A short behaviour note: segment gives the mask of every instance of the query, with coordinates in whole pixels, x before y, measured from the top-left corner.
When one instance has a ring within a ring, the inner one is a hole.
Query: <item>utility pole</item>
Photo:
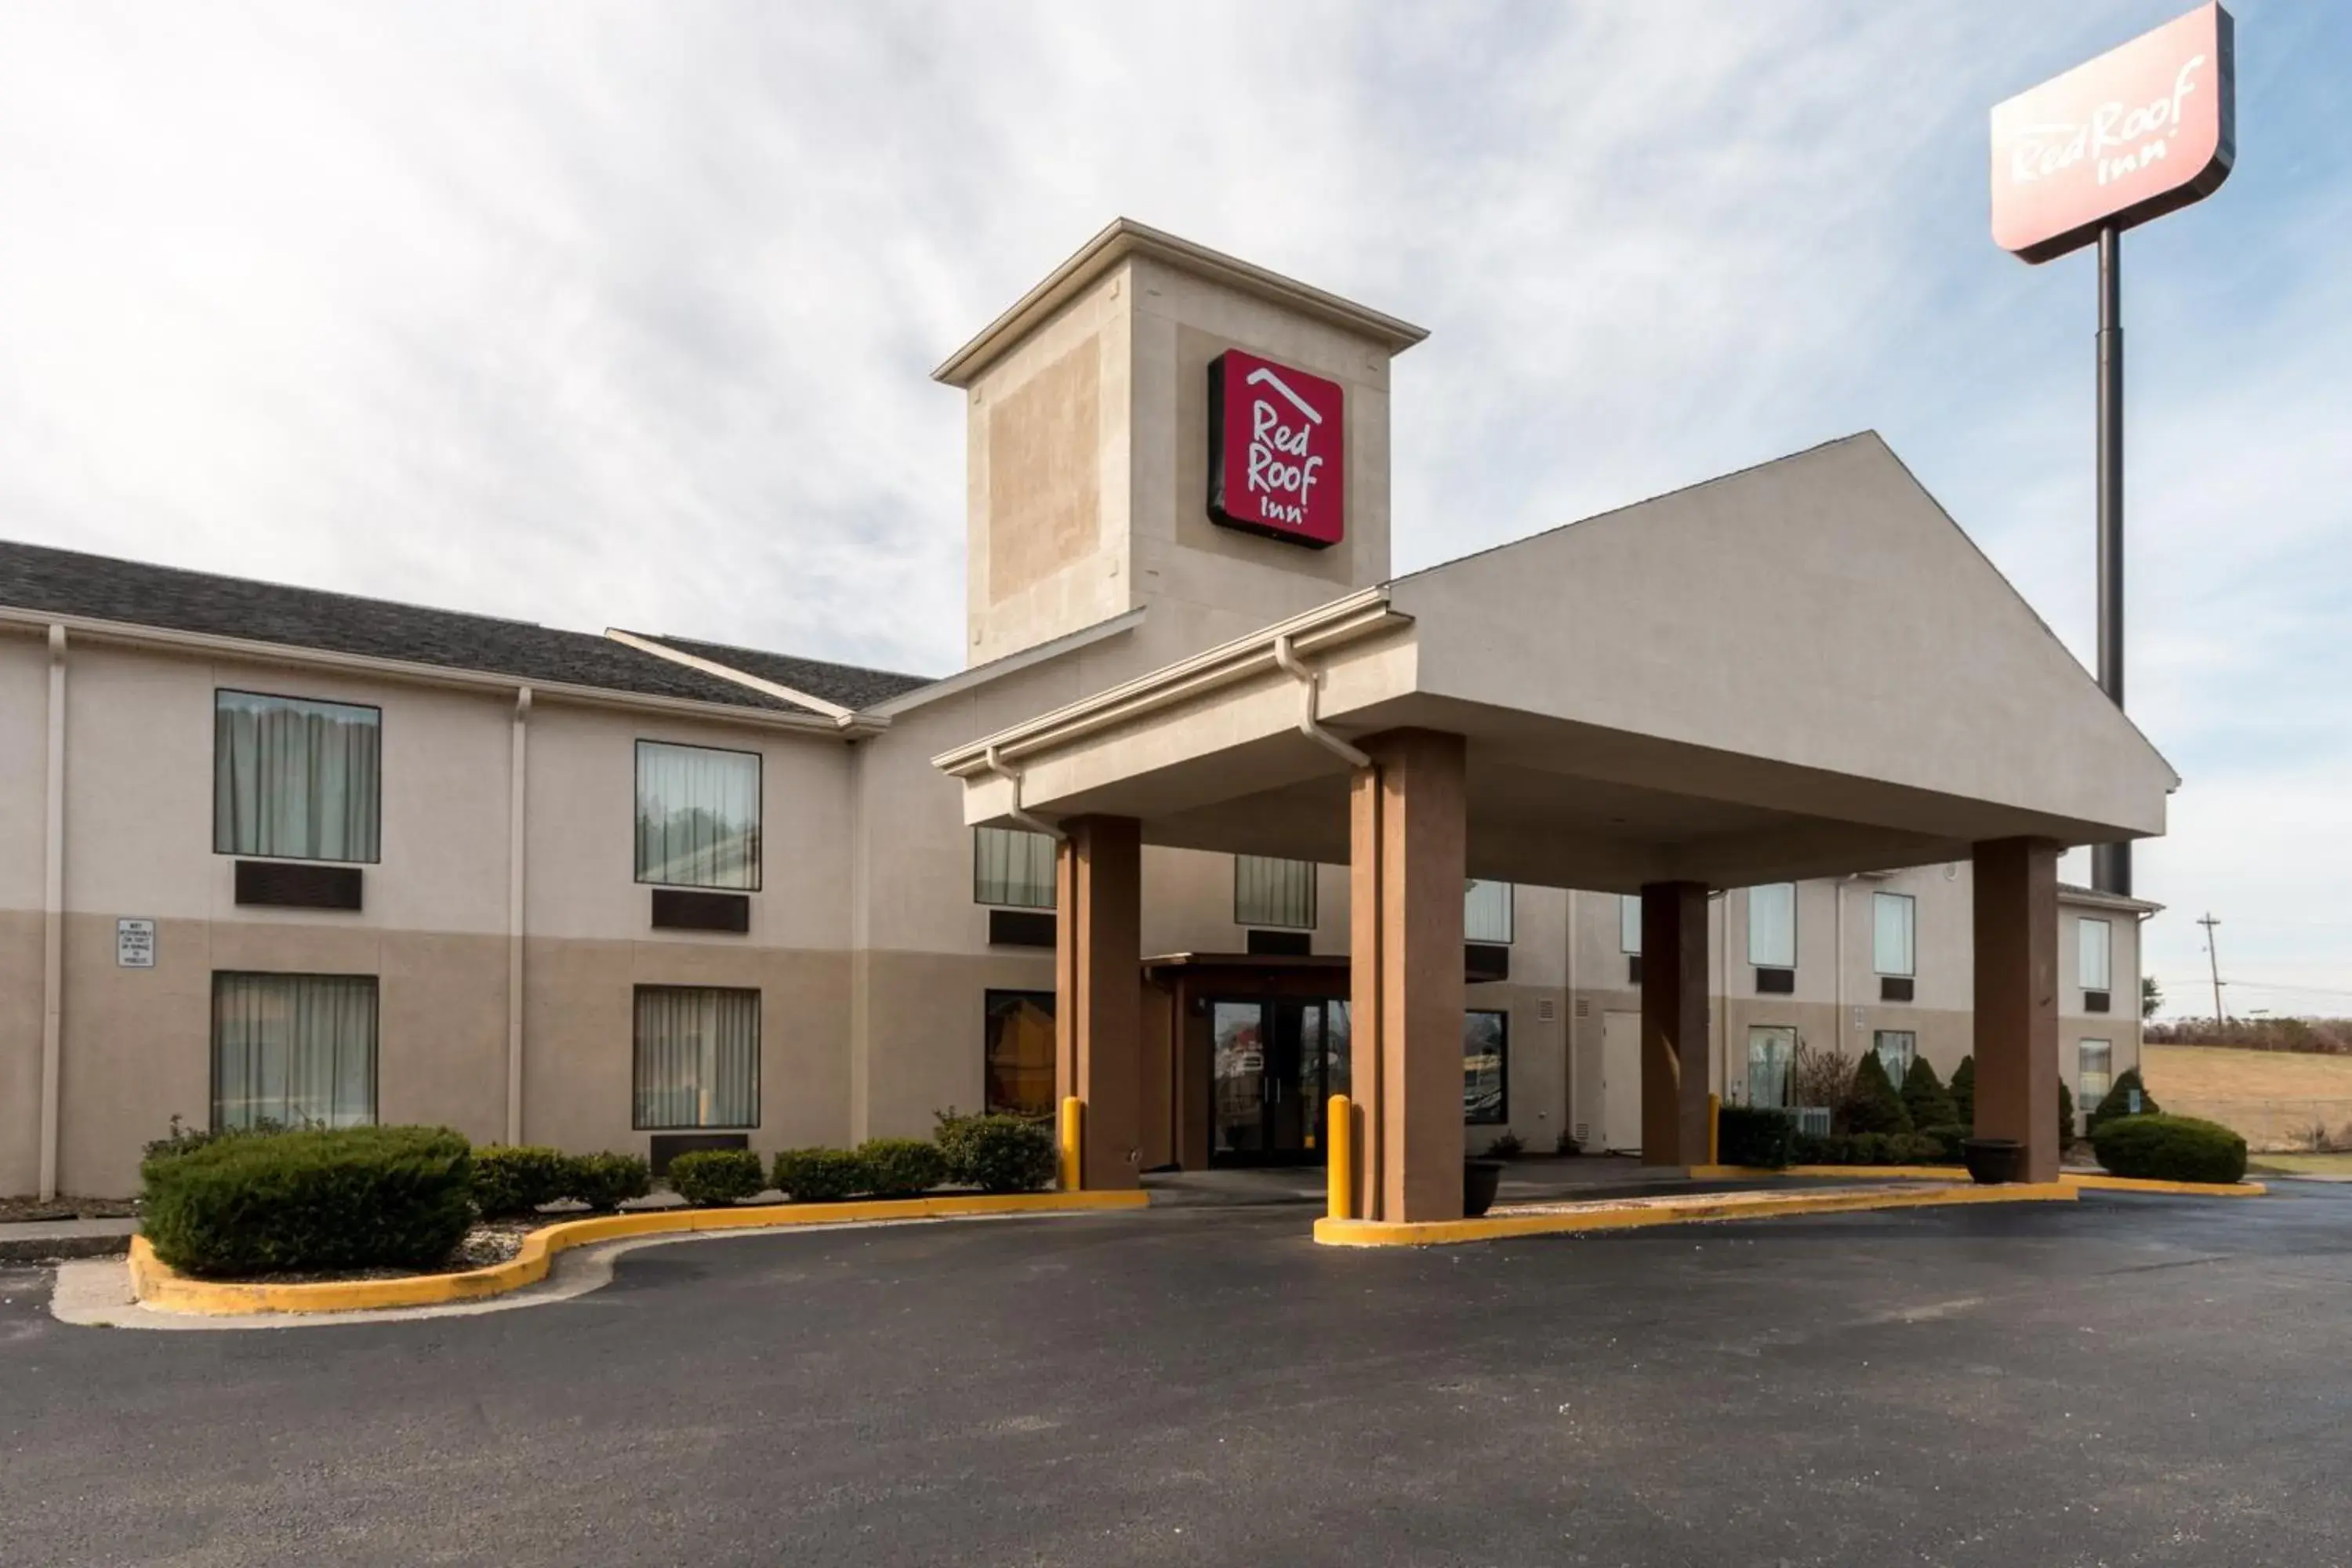
[[[2225,1025],[2221,998],[2221,984],[2218,973],[2218,954],[2215,942],[2214,930],[2221,922],[2209,912],[2197,922],[2206,928],[2209,952],[2209,966],[2211,976],[2214,1007],[2214,1016],[2217,1030],[2224,1028]]]

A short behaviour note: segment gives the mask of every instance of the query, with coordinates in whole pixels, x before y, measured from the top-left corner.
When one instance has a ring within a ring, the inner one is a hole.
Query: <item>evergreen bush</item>
[[[2071,1090],[2062,1079],[2059,1084],[2058,1147],[2062,1152],[2070,1147],[2079,1136],[2076,1126],[2074,1104]]]
[[[491,1145],[474,1152],[472,1184],[476,1205],[485,1218],[506,1218],[530,1215],[544,1205],[573,1194],[571,1191],[573,1162],[552,1147]]]
[[[1791,1163],[1797,1141],[1795,1118],[1780,1110],[1725,1104],[1717,1111],[1717,1142],[1719,1160],[1727,1165],[1778,1169]]]
[[[775,1158],[772,1184],[795,1202],[836,1202],[869,1192],[880,1193],[877,1176],[862,1151],[816,1147],[782,1151]]]
[[[1931,1142],[1935,1145],[1936,1154],[1930,1163],[1961,1163],[1964,1159],[1964,1141],[1973,1135],[1969,1128],[1956,1122],[1923,1128],[1917,1135]]]
[[[2092,1140],[2100,1166],[2116,1175],[2144,1179],[2227,1184],[2243,1179],[2248,1153],[2243,1138],[2228,1128],[2203,1120],[2158,1113],[2127,1116],[2103,1122]]]
[[[142,1164],[142,1228],[162,1262],[193,1275],[226,1276],[383,1267],[424,1268],[442,1262],[463,1237],[474,1220],[470,1149],[463,1136],[444,1128],[357,1127],[218,1138],[195,1148],[151,1155]]]
[[[1854,1072],[1853,1085],[1843,1109],[1844,1130],[1854,1134],[1891,1134],[1913,1131],[1909,1117],[1875,1050],[1863,1053]]]
[[[1916,1053],[1899,1089],[1913,1129],[1918,1131],[1947,1125],[1958,1120],[1952,1098],[1926,1058]]]
[[[942,1184],[946,1178],[946,1158],[937,1144],[925,1139],[883,1138],[866,1141],[855,1152],[868,1172],[868,1191],[877,1198],[906,1198],[919,1196]]]
[[[724,1205],[755,1194],[766,1185],[766,1172],[759,1155],[748,1150],[696,1150],[676,1155],[666,1173],[672,1188],[688,1203],[704,1205]]]
[[[2132,1091],[2139,1091],[2140,1107],[2137,1114],[2162,1114],[2161,1108],[2146,1090],[2139,1070],[2135,1068],[2126,1071],[2116,1079],[2108,1091],[2091,1110],[2086,1120],[2086,1132],[2095,1135],[2099,1126],[2108,1121],[2135,1114],[2130,1108]]]
[[[1973,1131],[1975,1071],[1973,1058],[1971,1054],[1965,1057],[1956,1069],[1948,1089],[1958,1123]]]
[[[993,1194],[1039,1191],[1055,1183],[1058,1162],[1055,1140],[1044,1126],[1018,1117],[1001,1115],[959,1117],[951,1111],[940,1114],[936,1140],[946,1160],[950,1180]]]
[[[651,1192],[652,1179],[648,1162],[639,1155],[607,1152],[570,1157],[564,1183],[565,1194],[596,1210],[611,1210],[622,1202],[645,1197]]]

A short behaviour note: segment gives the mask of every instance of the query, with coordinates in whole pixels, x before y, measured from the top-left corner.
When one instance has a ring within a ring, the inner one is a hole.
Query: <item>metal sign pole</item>
[[[2101,228],[2098,239],[2099,324],[2096,338],[2097,376],[2096,489],[2098,598],[2097,658],[2099,686],[2120,710],[2125,708],[2124,500],[2124,335],[2120,321],[2120,230],[2111,222]],[[2128,841],[2093,847],[2093,885],[2099,891],[2129,897],[2132,890],[2132,845]]]

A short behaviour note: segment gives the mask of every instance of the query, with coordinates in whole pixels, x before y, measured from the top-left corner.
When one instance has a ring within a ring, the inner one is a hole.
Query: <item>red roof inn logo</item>
[[[2233,19],[2217,4],[2200,7],[1996,107],[1991,113],[1991,227],[1996,243],[2031,263],[2045,261],[2095,240],[2103,224],[2126,228],[2200,199],[2222,184],[2234,159]]]
[[[1210,514],[1224,525],[1318,548],[1339,542],[1344,536],[1343,392],[1339,384],[1233,349],[1210,363]]]

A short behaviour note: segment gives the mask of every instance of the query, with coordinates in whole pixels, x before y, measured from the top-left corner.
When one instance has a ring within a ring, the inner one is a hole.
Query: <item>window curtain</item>
[[[1464,1108],[1465,1121],[1471,1124],[1502,1124],[1507,1120],[1506,1089],[1507,1082],[1507,1015],[1498,1011],[1472,1011],[1465,1013],[1464,1053],[1465,1098]]]
[[[1876,1031],[1874,1037],[1874,1050],[1890,1080],[1899,1089],[1916,1056],[1916,1033],[1912,1031]]]
[[[2084,1039],[2078,1043],[2078,1080],[2077,1100],[2080,1110],[2086,1113],[2096,1110],[2111,1089],[2112,1047],[2109,1041]]]
[[[2078,981],[2080,989],[2094,991],[2110,990],[2111,966],[2110,925],[2106,921],[2084,918],[2078,921],[2079,973]]]
[[[760,877],[761,760],[757,754],[645,742],[637,744],[636,835],[636,880],[674,886],[736,889],[756,889]]]
[[[759,992],[692,987],[640,987],[636,992],[634,1127],[642,1130],[756,1127],[759,1123]]]
[[[1238,925],[1313,930],[1317,920],[1316,862],[1237,854],[1234,858],[1234,919]]]
[[[1791,1026],[1751,1026],[1748,1033],[1747,1092],[1750,1105],[1769,1108],[1786,1108],[1789,1104],[1795,1031]]]
[[[1796,967],[1796,887],[1790,882],[1751,887],[1748,896],[1749,960],[1755,967],[1792,968]]]
[[[1052,1116],[1055,1106],[1055,998],[1054,993],[990,992],[986,995],[987,1028],[983,1110],[990,1114],[1008,1114],[1040,1119]]]
[[[1915,901],[1909,895],[1882,893],[1874,894],[1874,970],[1879,975],[1911,976],[1915,968]]]
[[[373,863],[379,858],[380,767],[380,713],[373,708],[221,690],[215,700],[215,848],[216,853]]]
[[[1642,900],[1636,895],[1619,895],[1621,952],[1626,954],[1639,954],[1643,950]]]
[[[985,905],[1048,910],[1056,908],[1055,867],[1055,841],[1048,835],[1029,831],[982,826],[974,831],[974,902]]]
[[[377,983],[374,977],[220,973],[214,977],[214,1128],[249,1128],[259,1122],[342,1127],[369,1124],[376,1120]]]
[[[1510,882],[1471,879],[1465,883],[1465,941],[1474,942],[1508,944],[1514,940],[1514,884]]]

